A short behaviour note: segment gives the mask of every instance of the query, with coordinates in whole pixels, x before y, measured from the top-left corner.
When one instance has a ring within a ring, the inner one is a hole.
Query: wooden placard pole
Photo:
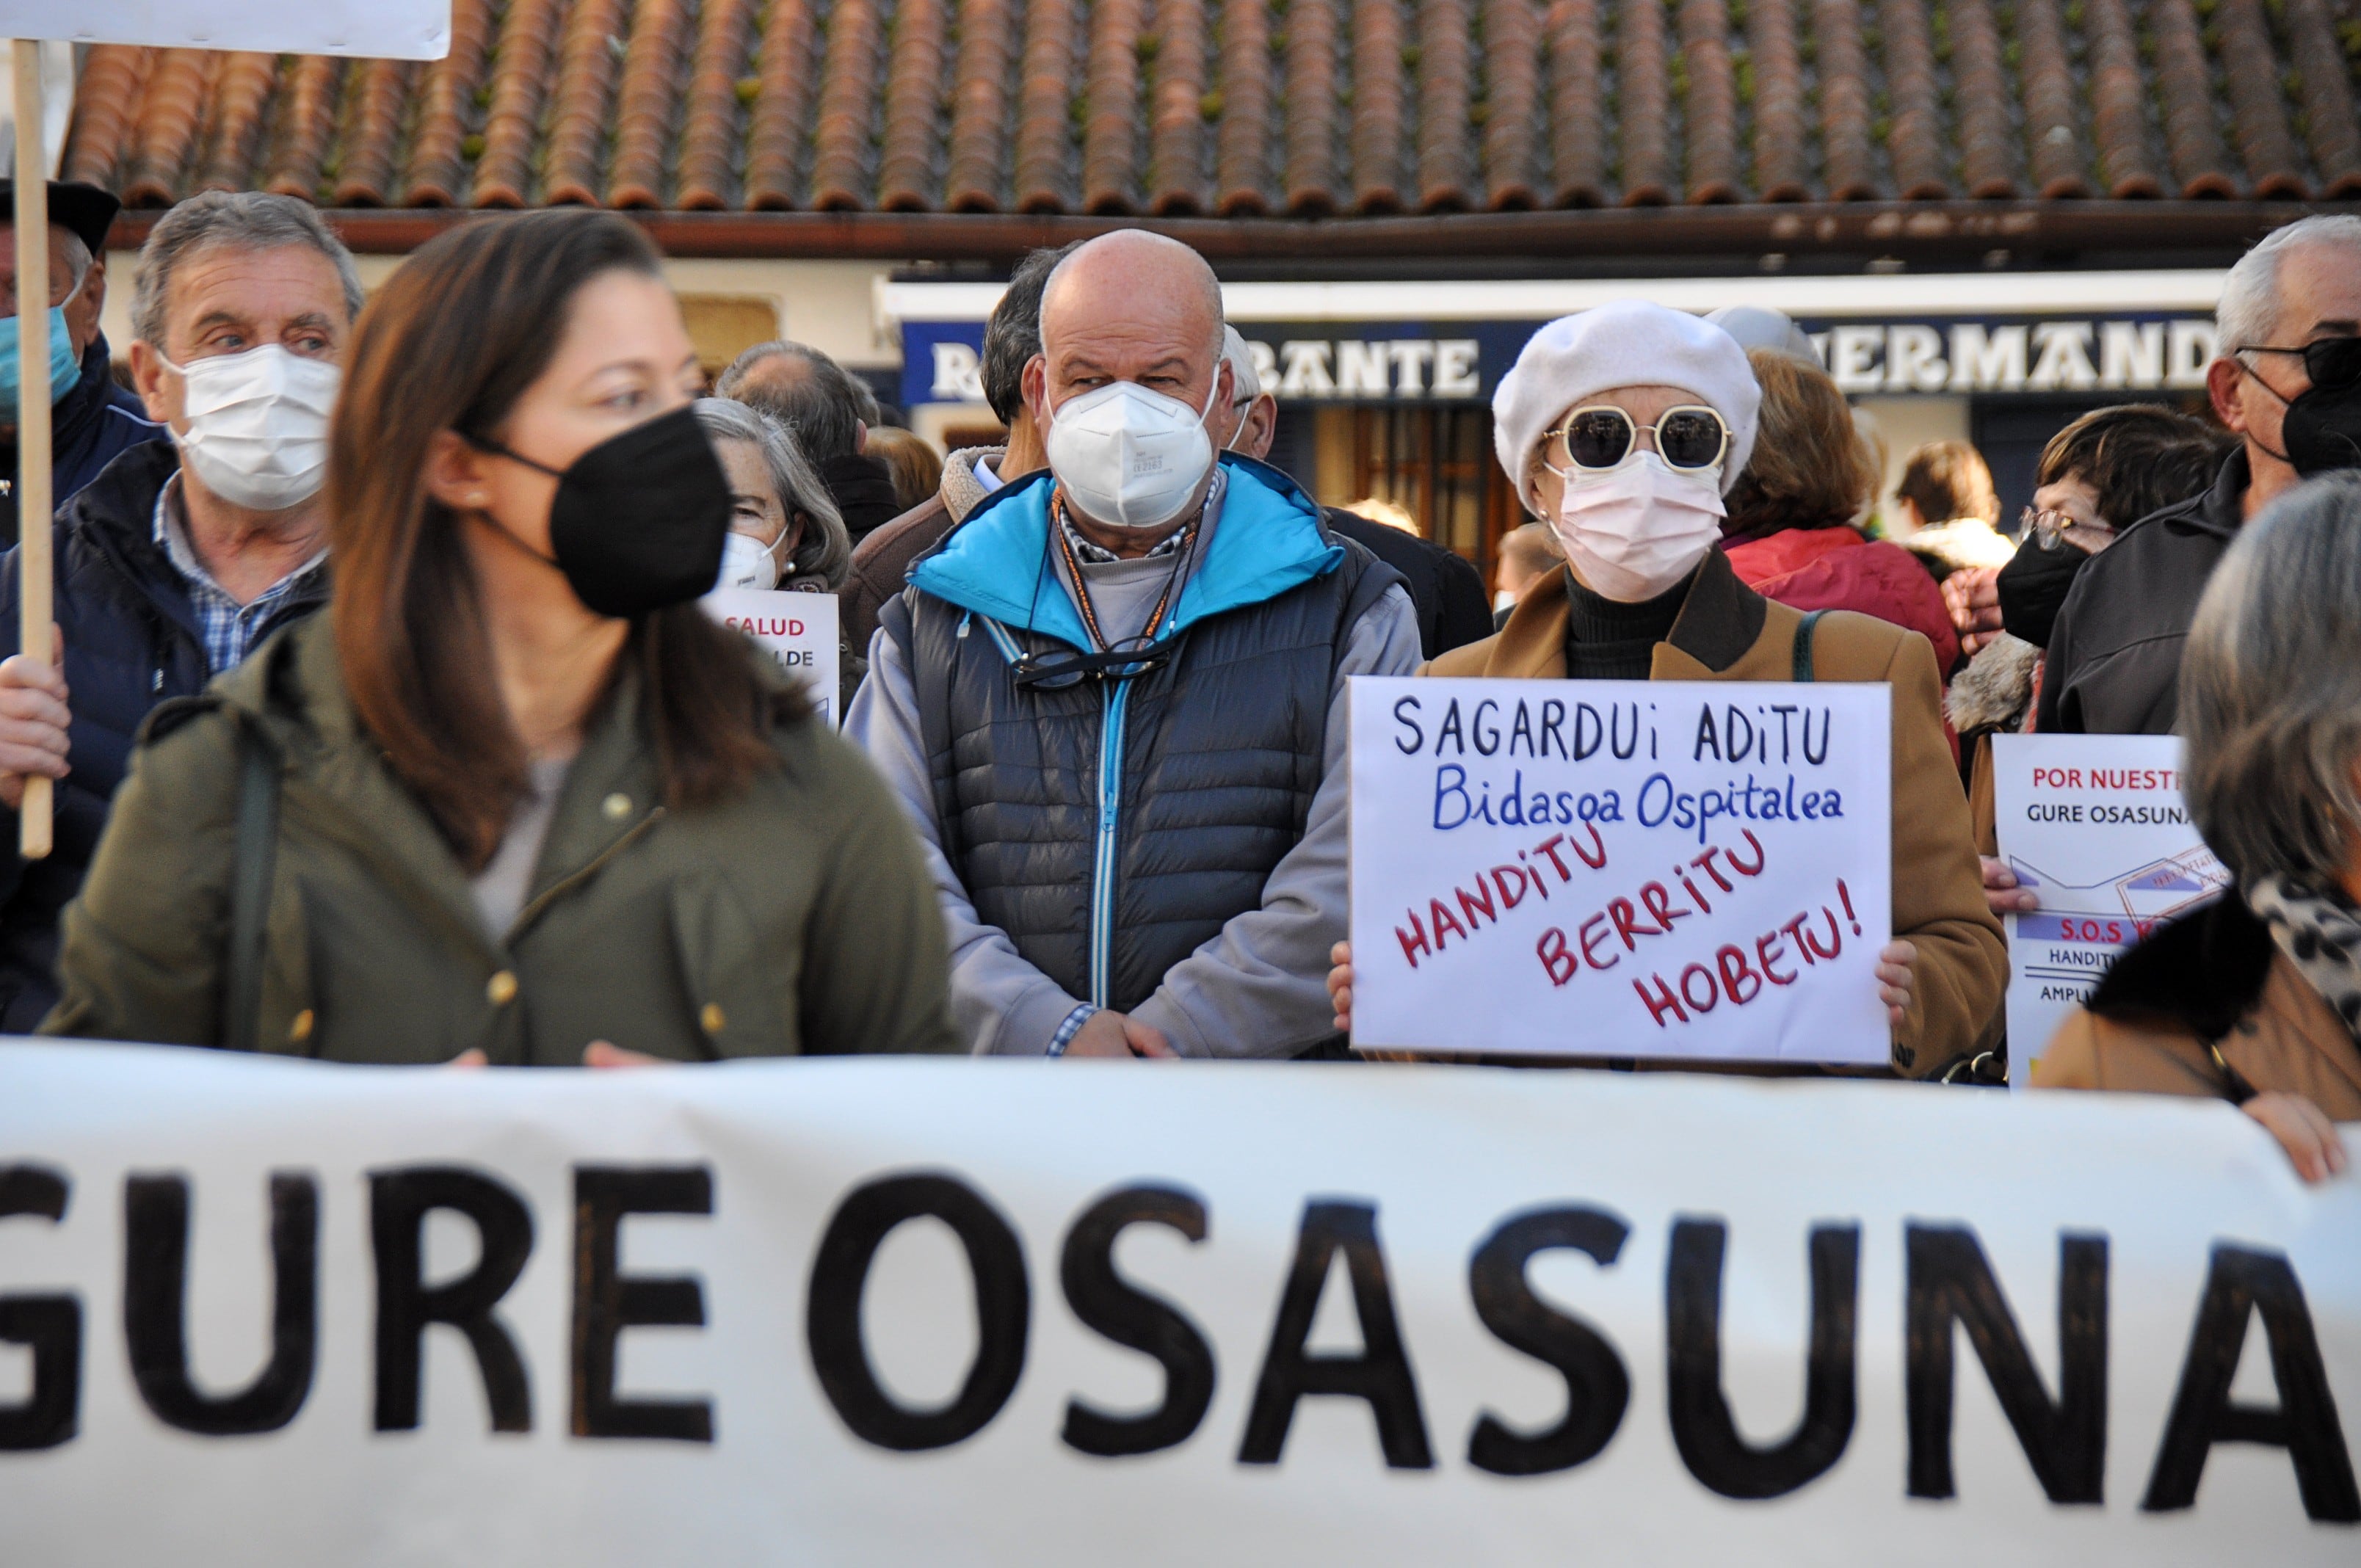
[[[43,147],[43,93],[38,41],[20,39],[14,41],[15,232],[20,376],[18,396],[20,652],[31,661],[50,663],[53,623],[51,419],[48,303],[49,292],[46,158]],[[52,780],[30,774],[25,779],[20,810],[20,854],[28,861],[45,858],[52,849],[53,814]]]

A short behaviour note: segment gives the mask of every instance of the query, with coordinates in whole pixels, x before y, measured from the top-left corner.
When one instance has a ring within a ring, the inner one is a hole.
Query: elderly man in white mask
[[[0,663],[0,804],[15,811],[28,774],[58,779],[55,852],[32,863],[0,850],[0,1033],[28,1033],[53,1003],[57,913],[78,892],[143,720],[159,703],[196,694],[280,629],[326,601],[324,481],[328,422],[363,294],[353,258],[305,201],[263,192],[205,192],[159,217],[140,253],[129,357],[133,381],[148,415],[172,440],[130,445],[60,510],[56,520],[56,618],[61,632],[62,663],[39,666],[19,653]],[[17,646],[17,554],[0,558],[0,646]]]
[[[1087,242],[1056,267],[1042,296],[1041,352],[1025,368],[1024,397],[1046,446],[1049,473],[1010,483],[977,506],[885,606],[848,727],[906,803],[927,847],[951,937],[954,1024],[979,1054],[1290,1058],[1335,1048],[1322,974],[1345,922],[1345,681],[1354,674],[1407,674],[1420,656],[1417,621],[1396,574],[1323,527],[1319,508],[1281,473],[1223,448],[1235,426],[1218,284],[1187,247],[1137,230]]]
[[[1497,455],[1528,509],[1549,524],[1566,551],[1568,567],[1532,585],[1498,636],[1441,656],[1422,672],[1439,675],[1708,681],[1883,681],[1893,687],[1893,943],[1882,953],[1878,979],[1893,1027],[1893,1068],[1916,1078],[1967,1072],[1976,1064],[2006,982],[2003,937],[1983,899],[1966,802],[1944,733],[1935,659],[1925,637],[1856,613],[1806,617],[1746,588],[1718,548],[1724,495],[1735,485],[1753,445],[1760,396],[1743,348],[1719,326],[1663,306],[1626,301],[1548,323],[1529,343],[1494,397]],[[1350,954],[1341,949],[1331,984],[1344,1025],[1351,1009]]]

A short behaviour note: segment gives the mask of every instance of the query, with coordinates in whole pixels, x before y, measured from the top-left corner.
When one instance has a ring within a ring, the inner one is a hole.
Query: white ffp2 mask
[[[1665,593],[1686,577],[1719,541],[1725,510],[1719,491],[1718,469],[1690,475],[1670,468],[1653,452],[1641,451],[1609,471],[1570,473],[1552,527],[1581,582],[1604,598],[1617,602],[1640,603]]]
[[[1218,370],[1204,411],[1133,382],[1116,381],[1077,396],[1053,410],[1045,444],[1051,471],[1073,505],[1093,521],[1114,526],[1150,530],[1172,522],[1186,508],[1214,461],[1213,448],[1202,422],[1221,386]]]
[[[174,434],[184,460],[209,490],[233,504],[260,512],[286,510],[312,499],[325,481],[329,422],[342,375],[333,362],[296,356],[275,343],[237,354],[197,359],[185,367],[165,363],[185,378],[183,414],[189,428]]]
[[[742,588],[766,590],[776,587],[780,570],[775,545],[765,545],[748,535],[732,532],[724,540],[722,562],[715,586],[717,589]]]

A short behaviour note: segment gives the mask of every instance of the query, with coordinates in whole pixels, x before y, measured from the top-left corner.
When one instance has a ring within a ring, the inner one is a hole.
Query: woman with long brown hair
[[[335,589],[328,617],[292,629],[194,703],[159,710],[65,930],[52,1033],[254,1048],[367,1061],[539,1063],[949,1048],[942,928],[913,836],[878,780],[737,635],[709,622],[694,601],[715,581],[730,512],[730,489],[690,406],[700,382],[695,356],[653,250],[632,225],[609,214],[554,211],[468,224],[416,252],[363,315],[333,428],[328,493]]]

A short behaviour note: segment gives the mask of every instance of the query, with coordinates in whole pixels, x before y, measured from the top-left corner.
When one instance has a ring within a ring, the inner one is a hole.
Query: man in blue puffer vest
[[[908,587],[885,609],[847,726],[906,802],[925,840],[950,933],[954,1024],[978,1054],[1287,1058],[1335,1049],[1324,970],[1346,922],[1345,680],[1356,674],[1409,674],[1421,656],[1414,609],[1392,570],[1324,528],[1318,507],[1276,469],[1220,451],[1230,411],[1220,288],[1204,260],[1179,242],[1129,229],[1082,245],[1050,274],[1041,310],[1042,352],[1026,367],[1024,395],[1047,446],[1050,472],[997,491],[910,572]]]

